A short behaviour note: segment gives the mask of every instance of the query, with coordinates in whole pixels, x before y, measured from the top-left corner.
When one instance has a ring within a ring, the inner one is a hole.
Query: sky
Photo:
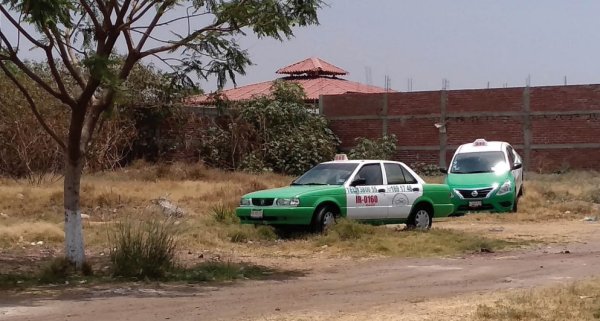
[[[484,88],[524,86],[529,78],[531,86],[556,85],[569,84],[600,83],[600,1],[594,0],[416,0],[326,0],[329,4],[319,12],[320,25],[295,29],[295,38],[285,42],[249,37],[241,39],[241,45],[248,50],[254,65],[247,69],[247,75],[237,77],[237,86],[275,79],[277,69],[312,56],[319,57],[350,72],[346,79],[384,87],[386,74],[390,78],[391,88],[400,91],[410,91],[409,83],[412,79],[412,91],[437,90],[442,89],[443,79],[447,79],[449,89]],[[214,82],[203,84],[206,89],[214,89]],[[234,86],[230,82],[226,88]]]
[[[247,49],[254,65],[248,67],[246,76],[237,76],[237,86],[272,80],[279,76],[274,72],[279,68],[310,57],[318,57],[350,72],[345,79],[384,87],[386,76],[390,79],[391,89],[399,91],[440,90],[446,78],[449,89],[513,87],[524,86],[529,78],[530,86],[557,85],[570,84],[600,84],[600,0],[339,0],[325,0],[328,4],[319,13],[320,25],[295,29],[295,38],[282,42],[271,39],[258,39],[250,34],[240,39],[241,48]],[[206,92],[216,89],[216,79],[199,83]],[[173,35],[170,30],[161,31],[158,37],[167,39]],[[40,54],[25,52],[32,58],[40,58]],[[7,23],[0,20],[0,27],[6,27]],[[229,82],[225,88],[230,88],[234,85]],[[16,32],[8,36],[16,39]]]

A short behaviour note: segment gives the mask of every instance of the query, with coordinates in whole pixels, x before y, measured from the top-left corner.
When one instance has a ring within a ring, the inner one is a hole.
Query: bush
[[[264,279],[266,276],[273,275],[274,271],[271,269],[265,267],[241,263],[227,262],[204,262],[194,267],[176,272],[170,275],[171,279],[186,281],[192,283],[196,282],[225,281],[240,279]]]
[[[248,226],[240,226],[236,229],[229,232],[228,237],[232,243],[246,243],[250,241],[273,241],[279,238],[273,227],[261,225],[255,228]]]
[[[393,134],[388,136],[384,136],[381,138],[373,140],[361,137],[355,139],[356,144],[347,155],[351,159],[391,159],[396,151],[397,147],[397,137]]]
[[[326,160],[332,160],[340,141],[327,126],[327,122],[325,118],[310,111],[304,101],[305,95],[300,85],[281,82],[274,82],[272,97],[262,97],[241,104],[229,106],[226,114],[215,121],[215,125],[206,129],[203,133],[199,151],[202,160],[212,166],[228,169],[239,169],[254,172],[272,171],[295,175],[300,174],[316,164]]]
[[[75,268],[75,265],[64,257],[60,257],[54,259],[45,266],[43,267],[38,276],[39,280],[39,283],[43,284],[58,283],[63,283],[68,280],[69,277],[80,274]],[[82,266],[81,274],[85,276],[89,276],[93,274],[91,266],[87,262]]]
[[[133,222],[129,220],[117,223],[116,228],[109,237],[109,242],[111,245],[111,251],[110,255],[111,259],[113,276],[121,277],[130,277],[140,279],[157,279],[162,278],[175,266],[175,253],[176,249],[175,230],[172,221],[168,220],[163,220],[152,219],[142,222]]]
[[[423,162],[418,162],[410,165],[411,168],[420,175],[433,177],[434,176],[439,176],[443,175],[440,171],[438,165],[425,163]]]
[[[227,224],[234,224],[239,223],[239,219],[236,215],[235,210],[227,206],[222,203],[219,203],[211,207],[212,216],[216,222]]]

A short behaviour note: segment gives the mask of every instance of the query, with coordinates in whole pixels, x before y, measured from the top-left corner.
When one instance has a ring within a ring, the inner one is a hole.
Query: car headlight
[[[499,189],[496,195],[503,195],[508,193],[512,191],[512,185],[510,181],[508,179]]]
[[[298,198],[280,198],[276,200],[276,205],[279,206],[298,206],[299,204],[300,203]]]
[[[240,206],[251,206],[252,204],[251,199],[249,198],[241,198],[240,202]]]

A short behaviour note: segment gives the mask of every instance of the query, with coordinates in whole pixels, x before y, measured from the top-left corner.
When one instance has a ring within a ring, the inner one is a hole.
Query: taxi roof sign
[[[346,154],[336,154],[334,158],[335,161],[344,161],[348,160],[348,158]]]
[[[487,145],[487,141],[485,139],[481,138],[480,139],[476,139],[473,144],[473,146],[485,146]]]

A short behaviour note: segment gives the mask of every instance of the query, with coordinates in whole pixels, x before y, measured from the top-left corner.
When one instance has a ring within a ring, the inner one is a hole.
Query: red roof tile
[[[285,67],[280,69],[275,73],[281,74],[298,75],[302,74],[321,75],[346,75],[348,72],[344,70],[318,58],[312,57]]]
[[[318,100],[320,95],[326,95],[350,93],[381,93],[387,90],[383,88],[367,85],[342,79],[327,77],[311,77],[305,76],[303,77],[289,77],[281,78],[281,80],[294,82],[299,84],[303,87],[309,101]],[[266,96],[270,94],[273,81],[269,81],[226,90],[220,93],[224,99],[231,101],[240,101],[252,99],[254,97]],[[213,96],[209,95],[196,95],[185,100],[188,105],[207,105],[214,102]]]

